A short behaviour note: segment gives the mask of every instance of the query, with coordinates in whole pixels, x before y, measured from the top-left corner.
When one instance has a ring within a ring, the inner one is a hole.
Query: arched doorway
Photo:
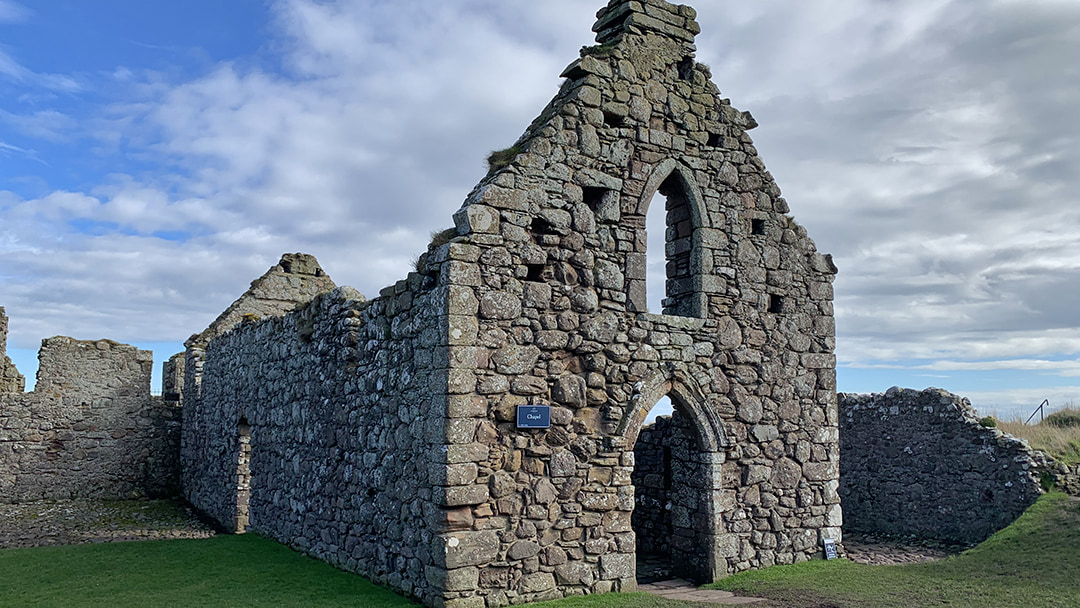
[[[721,471],[726,443],[722,421],[709,410],[701,392],[694,389],[692,380],[677,373],[668,375],[658,372],[635,393],[623,430],[626,448],[634,451],[635,463],[631,478],[635,491],[635,507],[630,521],[635,533],[639,584],[680,577],[700,583],[712,582],[727,573],[727,561],[719,552],[719,540],[724,531],[720,517]],[[648,426],[643,424],[650,409],[664,396],[669,397],[675,409],[670,417],[661,417]]]
[[[250,523],[251,470],[250,466],[251,454],[251,428],[246,418],[241,418],[238,424],[238,447],[236,498],[236,521],[235,530],[237,534],[245,533]]]

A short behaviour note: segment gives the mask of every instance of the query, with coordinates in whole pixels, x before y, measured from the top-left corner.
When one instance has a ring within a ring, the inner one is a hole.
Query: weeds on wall
[[[1046,417],[1040,424],[1027,425],[1021,418],[996,421],[998,429],[1024,439],[1034,448],[1044,451],[1059,461],[1071,465],[1080,464],[1080,409],[1069,407]]]
[[[491,173],[498,171],[510,165],[516,157],[524,151],[520,146],[515,145],[508,148],[491,152],[487,158],[488,168]]]

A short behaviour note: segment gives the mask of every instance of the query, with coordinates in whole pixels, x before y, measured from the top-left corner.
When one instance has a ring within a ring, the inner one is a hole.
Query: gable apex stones
[[[693,44],[696,35],[702,30],[696,20],[697,13],[692,7],[681,5],[674,5],[663,0],[613,0],[608,6],[598,11],[593,31],[597,33],[596,42],[603,44],[615,41],[623,34],[642,34],[646,32],[660,33]]]

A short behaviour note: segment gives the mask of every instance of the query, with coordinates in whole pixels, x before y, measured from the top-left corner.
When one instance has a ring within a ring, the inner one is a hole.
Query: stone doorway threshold
[[[660,596],[668,599],[727,605],[741,605],[767,601],[763,598],[737,597],[731,592],[720,590],[710,590],[700,589],[691,582],[681,579],[670,580],[638,585],[638,591]]]

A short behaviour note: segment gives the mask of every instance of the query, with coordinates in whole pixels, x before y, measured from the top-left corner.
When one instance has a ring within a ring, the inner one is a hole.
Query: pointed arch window
[[[631,274],[629,299],[631,310],[686,317],[704,317],[707,311],[707,300],[702,288],[703,258],[701,250],[701,228],[706,224],[701,196],[687,169],[674,161],[666,161],[655,168],[638,208],[640,214],[645,216],[645,238],[638,239],[640,248],[643,244],[644,251],[638,251],[637,265],[646,271]]]

